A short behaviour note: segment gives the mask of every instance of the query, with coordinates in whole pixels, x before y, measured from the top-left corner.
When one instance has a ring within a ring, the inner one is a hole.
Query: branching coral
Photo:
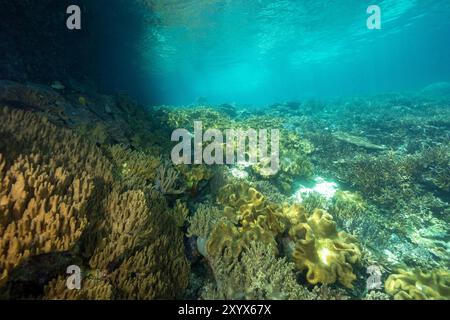
[[[172,210],[172,215],[176,225],[179,227],[183,227],[186,220],[189,214],[189,210],[187,207],[186,203],[178,199],[173,209]]]
[[[177,186],[179,177],[179,172],[173,168],[169,162],[164,162],[166,163],[160,165],[157,169],[155,182],[157,190],[161,191],[164,194],[181,194],[185,190]]]
[[[189,225],[188,232],[188,237],[196,236],[200,238],[207,239],[213,227],[219,220],[223,215],[222,211],[221,211],[216,207],[211,205],[200,204],[197,209],[194,215],[188,218]]]
[[[361,254],[359,249],[355,242],[349,235],[344,232],[338,232],[330,214],[317,208],[308,219],[306,223],[300,223],[292,227],[289,231],[290,238],[294,239],[295,245],[293,253],[293,258],[299,271],[307,270],[306,278],[309,283],[314,284],[320,283],[327,284],[332,284],[337,280],[345,286],[351,288],[353,282],[356,278],[352,270],[352,265],[359,261]]]
[[[348,219],[361,214],[367,209],[367,204],[359,193],[355,193],[347,191],[338,190],[333,198],[329,211],[335,218],[338,217],[343,220]]]
[[[308,178],[312,176],[313,172],[313,165],[309,160],[306,155],[299,154],[291,151],[287,151],[283,153],[281,161],[281,171],[287,175],[294,177],[303,178]]]
[[[450,144],[447,144],[425,149],[417,155],[415,155],[414,165],[416,176],[420,171],[421,168],[424,171],[422,179],[430,182],[439,189],[448,192],[450,191],[450,170],[447,169],[450,167]]]
[[[301,153],[306,155],[312,153],[315,149],[313,144],[308,140],[302,138],[297,134],[290,131],[286,131],[288,132],[283,132],[282,147],[285,150],[295,150],[296,153]]]
[[[234,123],[230,117],[226,114],[212,108],[202,107],[196,107],[198,108],[182,109],[174,109],[168,110],[168,123],[171,128],[181,128],[192,129],[195,121],[201,121],[204,127],[210,129],[216,128],[217,129],[226,129],[234,127]]]
[[[401,269],[395,274],[391,274],[387,279],[385,283],[385,289],[387,293],[391,295],[397,300],[446,300],[450,299],[450,274],[448,270],[443,270],[423,271],[418,269],[412,270],[405,270]]]
[[[287,299],[291,300],[300,299],[313,299],[314,295],[310,293],[307,289],[300,286],[296,281],[293,264],[286,261],[284,258],[280,259],[275,257],[273,250],[258,242],[251,242],[243,253],[240,261],[235,263],[231,269],[227,261],[223,261],[221,257],[213,260],[212,265],[216,279],[216,286],[204,292],[203,298],[210,299],[227,299],[274,300]]]
[[[327,199],[323,195],[316,191],[312,191],[314,192],[310,192],[305,195],[301,202],[302,205],[305,209],[308,214],[310,214],[316,209],[326,209],[327,207]]]

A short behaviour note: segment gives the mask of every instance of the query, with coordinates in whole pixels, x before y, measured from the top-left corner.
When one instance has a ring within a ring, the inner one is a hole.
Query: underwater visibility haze
[[[450,1],[446,0],[380,0],[376,1],[286,0],[55,0],[25,1],[0,1],[0,263],[0,299],[73,300],[150,300],[155,299],[224,300],[450,300]]]
[[[382,9],[381,30],[369,30],[366,25],[368,7],[373,4],[369,1],[166,1],[164,5],[154,7],[154,19],[159,22],[148,26],[142,41],[142,67],[148,69],[150,79],[148,83],[155,83],[162,102],[167,103],[186,104],[202,96],[212,103],[237,102],[252,105],[261,105],[310,97],[332,97],[405,90],[418,90],[429,84],[447,79],[449,72],[449,60],[450,4],[446,1],[381,1],[377,3]]]

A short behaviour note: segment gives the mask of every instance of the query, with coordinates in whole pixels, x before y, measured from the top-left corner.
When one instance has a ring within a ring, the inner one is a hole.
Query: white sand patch
[[[316,192],[323,196],[327,201],[332,199],[338,189],[338,184],[332,181],[327,181],[320,177],[315,177],[313,187],[307,187],[301,184],[295,193],[294,193],[293,197],[295,202],[301,203],[306,196],[311,193]]]

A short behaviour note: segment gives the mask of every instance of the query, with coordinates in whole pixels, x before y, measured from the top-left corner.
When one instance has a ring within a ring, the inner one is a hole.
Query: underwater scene
[[[1,0],[0,13],[0,300],[446,300],[450,299],[450,0],[97,0]]]

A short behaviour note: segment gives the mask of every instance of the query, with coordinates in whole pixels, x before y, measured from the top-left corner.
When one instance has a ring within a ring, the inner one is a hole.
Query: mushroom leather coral
[[[286,227],[287,220],[280,214],[281,207],[279,205],[266,201],[265,197],[260,192],[244,183],[237,184],[228,184],[219,191],[218,203],[224,205],[224,215],[234,223],[246,230],[254,228],[255,225],[257,225],[274,234],[274,235],[283,231]]]
[[[229,184],[222,188],[219,193],[218,202],[226,207],[224,209],[224,214],[227,219],[226,221],[221,221],[215,225],[207,242],[207,251],[209,256],[223,255],[224,259],[232,264],[233,259],[238,259],[243,250],[252,242],[257,242],[262,243],[269,247],[275,252],[277,252],[277,247],[276,236],[284,231],[287,225],[287,219],[279,214],[280,206],[271,203],[265,200],[264,196],[255,189],[244,183]]]
[[[332,284],[337,280],[345,286],[351,288],[353,282],[356,278],[351,267],[360,259],[361,254],[360,250],[351,237],[344,232],[338,232],[331,215],[325,211],[317,208],[308,219],[306,223],[300,223],[292,227],[289,231],[289,235],[295,242],[295,246],[293,254],[293,259],[298,269],[307,271],[306,278],[309,283],[314,284],[320,283],[327,284]]]
[[[450,299],[450,274],[448,270],[435,270],[427,272],[418,269],[414,270],[405,270],[401,269],[395,274],[391,274],[387,279],[385,283],[385,291],[389,294],[393,296],[395,300],[446,300]]]

